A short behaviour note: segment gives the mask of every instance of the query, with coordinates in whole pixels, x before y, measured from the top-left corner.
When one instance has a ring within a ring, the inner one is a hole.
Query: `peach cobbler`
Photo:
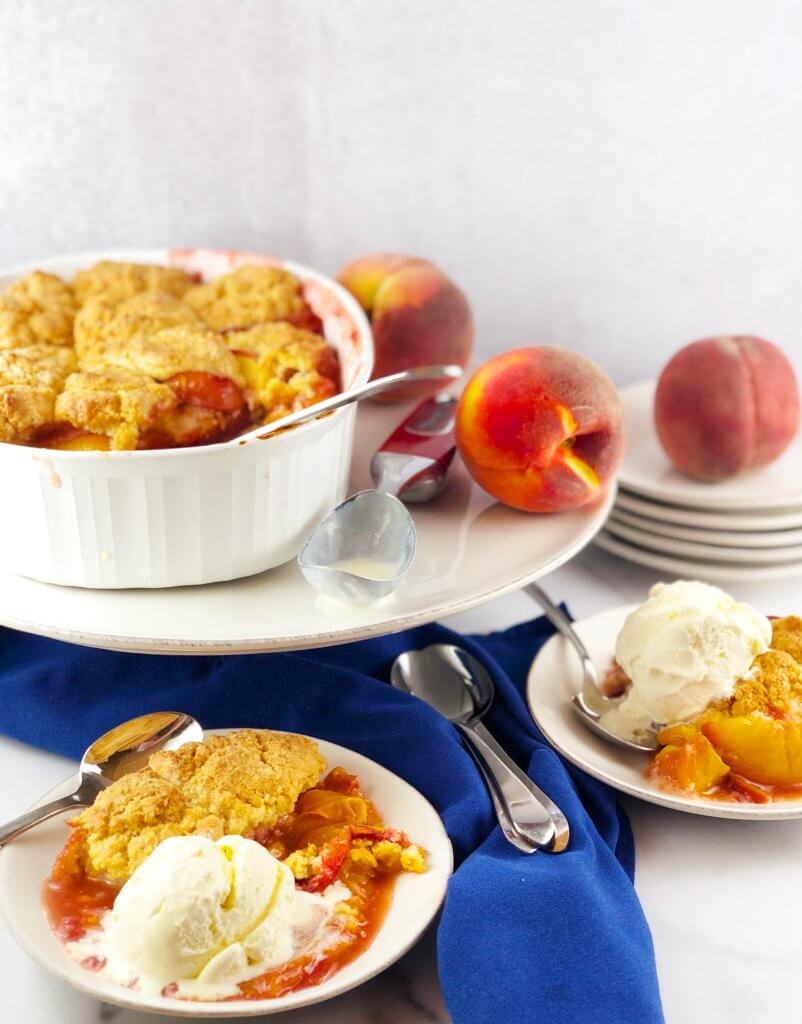
[[[340,377],[337,353],[322,335],[322,324],[305,300],[301,280],[280,267],[245,265],[204,283],[177,267],[102,261],[67,282],[53,274],[36,271],[8,286],[0,295],[0,441],[66,450],[123,450],[189,446],[227,440],[249,428],[306,407],[337,392]]]
[[[697,582],[680,581],[653,587],[648,600],[627,618],[616,643],[616,663],[606,679],[607,695],[620,696],[619,706],[603,715],[603,723],[623,737],[638,739],[647,729],[656,729],[659,748],[647,772],[659,786],[715,799],[763,803],[785,797],[802,797],[802,619],[794,615],[770,620],[716,588]]]
[[[73,959],[111,981],[143,991],[189,999],[272,998],[323,981],[362,952],[372,940],[388,909],[393,879],[400,871],[424,872],[426,854],[400,831],[387,828],[356,777],[337,766],[329,771],[316,743],[305,737],[258,730],[244,730],[152,754],[146,768],[120,778],[99,794],[94,803],[70,822],[70,834],[44,887],[44,903],[52,927]]]

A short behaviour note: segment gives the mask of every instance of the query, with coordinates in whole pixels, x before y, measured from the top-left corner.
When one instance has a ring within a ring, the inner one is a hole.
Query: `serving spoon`
[[[203,740],[203,731],[200,725],[192,716],[177,712],[154,712],[127,721],[115,727],[93,742],[84,754],[79,767],[77,786],[71,795],[38,806],[0,827],[0,846],[12,841],[35,826],[64,811],[90,806],[100,792],[117,779],[144,766],[151,754],[160,749],[175,749],[188,742]]]
[[[581,660],[583,677],[582,690],[572,697],[572,705],[581,722],[591,731],[609,742],[622,747],[640,752],[653,753],[659,747],[654,730],[641,741],[629,740],[618,735],[604,726],[602,718],[605,712],[615,709],[620,704],[620,699],[607,697],[601,692],[595,667],[587,649],[568,618],[537,583],[530,583],[524,589],[539,605],[551,623],[573,647]]]
[[[402,583],[414,560],[416,547],[416,532],[414,522],[404,503],[427,502],[438,496],[444,486],[448,469],[455,452],[454,426],[457,400],[448,394],[430,399],[418,406],[384,443],[371,461],[370,471],[376,488],[358,492],[333,509],[313,530],[298,556],[298,565],[307,581],[326,596],[357,603],[367,603],[388,595]]]
[[[277,433],[379,393],[404,383],[448,379],[455,380],[462,376],[463,370],[461,366],[454,364],[442,364],[414,368],[371,380],[364,384],[318,402],[311,406],[289,414],[268,424],[256,427],[245,433],[238,436],[228,443],[234,445],[240,445],[249,441],[267,439]]]
[[[559,853],[568,846],[569,826],[564,814],[550,798],[525,774],[480,721],[492,704],[494,693],[493,681],[484,666],[465,650],[450,644],[434,644],[421,650],[405,652],[396,659],[391,670],[391,681],[395,687],[422,699],[456,726],[474,757],[488,786],[502,831],[509,842],[522,852],[531,853],[537,850]]]

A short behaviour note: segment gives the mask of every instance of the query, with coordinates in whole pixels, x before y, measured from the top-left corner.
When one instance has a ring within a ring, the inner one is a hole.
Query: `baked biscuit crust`
[[[299,326],[314,327],[319,323],[303,297],[301,282],[290,272],[277,267],[245,265],[186,292],[184,299],[214,331],[227,331],[247,329],[259,324],[277,321],[287,321]]]
[[[111,338],[124,342],[141,335],[150,335],[169,327],[184,326],[203,328],[203,322],[191,308],[173,295],[165,292],[142,292],[118,304],[106,302],[101,298],[90,299],[80,309],[75,319],[74,329],[76,350],[82,359],[98,359],[107,340]]]
[[[116,367],[109,367],[102,370],[76,373],[67,378],[63,392],[58,397],[55,404],[55,420],[79,429],[108,436],[112,450],[135,450],[142,434],[156,422],[159,416],[170,411],[177,405],[177,398],[170,388],[153,380],[146,374]]]
[[[239,387],[245,384],[236,359],[219,335],[209,330],[182,325],[163,329],[150,334],[138,333],[130,337],[111,335],[105,338],[98,349],[82,360],[85,367],[93,369],[114,366],[146,374],[158,381],[166,381],[179,373],[202,372],[233,380]]]
[[[70,348],[41,344],[36,344],[22,349],[0,350],[0,440],[17,443],[24,443],[31,440],[54,419],[54,408],[57,395],[68,375],[77,368],[74,352]]]
[[[796,661],[802,665],[802,617],[791,615],[773,620],[772,625],[772,640],[771,645],[773,649],[786,652]]]
[[[245,265],[202,285],[179,268],[105,261],[77,274],[71,286],[53,274],[36,271],[9,286],[0,296],[0,441],[71,450],[167,448],[208,444],[231,439],[249,426],[269,422],[332,395],[339,389],[338,354],[318,332],[321,324],[304,299],[301,280],[278,266]]]
[[[0,297],[0,349],[13,349],[41,343],[56,345],[72,345],[73,322],[76,309],[72,288],[57,276],[36,270],[8,286]]]
[[[36,344],[23,348],[8,350],[0,350],[0,383],[7,384],[13,383],[35,385],[56,390],[60,389],[67,377],[78,369],[77,359],[73,350],[67,347],[40,344]]]
[[[109,304],[120,303],[141,292],[165,292],[180,299],[195,283],[192,277],[179,268],[156,265],[127,263],[111,261],[101,261],[88,270],[79,271],[74,277],[72,285],[76,300],[81,306],[91,298],[101,298]]]
[[[52,389],[24,384],[0,384],[0,441],[23,443],[33,439],[38,430],[45,424],[53,421],[56,392]]]
[[[274,826],[281,816],[291,811],[301,793],[315,785],[323,774],[325,761],[314,742],[304,737],[258,730],[246,730],[153,754],[146,769],[125,776],[100,793],[92,807],[85,809],[73,823],[85,831],[87,866],[90,874],[114,880],[126,879],[162,840],[171,836],[200,833],[216,839],[226,834],[252,834],[255,829]]]

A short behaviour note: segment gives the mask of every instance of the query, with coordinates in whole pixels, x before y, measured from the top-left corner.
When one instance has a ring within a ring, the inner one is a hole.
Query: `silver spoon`
[[[493,702],[494,690],[492,679],[482,664],[467,652],[453,645],[442,644],[400,654],[392,666],[391,679],[394,686],[424,700],[459,729],[470,751],[479,765],[488,787],[505,837],[522,852],[531,853],[538,849],[556,853],[565,850],[569,839],[569,826],[564,814],[553,802],[518,766],[497,742],[480,720]]]
[[[561,634],[574,648],[582,663],[583,677],[583,689],[572,697],[572,705],[579,718],[588,729],[610,742],[628,749],[650,753],[655,751],[659,746],[655,735],[640,742],[623,738],[605,727],[601,717],[605,712],[615,709],[620,700],[604,696],[599,686],[596,670],[588,651],[572,624],[562,611],[536,583],[530,583],[524,589],[540,606],[549,620]]]
[[[357,604],[366,604],[388,595],[402,583],[414,560],[416,545],[416,532],[412,517],[402,502],[394,495],[377,490],[366,490],[353,495],[330,512],[314,529],[298,556],[298,565],[307,581],[319,591],[327,596]]]
[[[298,565],[307,581],[319,591],[333,598],[359,604],[375,601],[389,594],[402,583],[414,560],[416,547],[416,531],[412,517],[402,501],[424,502],[436,497],[442,489],[455,448],[453,428],[457,400],[450,396],[438,397],[423,403],[394,431],[371,461],[371,473],[377,488],[358,492],[336,507],[316,526],[298,556]]]
[[[461,366],[453,364],[418,367],[378,378],[276,420],[268,424],[254,428],[246,433],[238,436],[228,443],[232,445],[240,445],[249,441],[266,439],[278,432],[314,419],[340,408],[390,389],[397,385],[410,382],[448,379],[455,380],[462,376],[463,370]]]
[[[118,778],[144,766],[151,754],[160,749],[174,749],[190,741],[200,741],[203,737],[203,730],[197,721],[187,714],[175,712],[153,712],[130,720],[117,726],[99,738],[86,750],[80,763],[76,788],[72,794],[39,806],[0,827],[0,846],[13,840],[40,823],[64,811],[90,806],[101,791]]]

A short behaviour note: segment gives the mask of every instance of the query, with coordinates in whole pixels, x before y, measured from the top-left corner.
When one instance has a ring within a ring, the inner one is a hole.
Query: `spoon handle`
[[[454,364],[437,364],[405,370],[383,377],[374,379],[362,385],[350,389],[280,418],[267,425],[263,425],[237,437],[230,443],[238,445],[247,439],[264,439],[278,432],[313,419],[359,400],[373,396],[403,383],[436,380],[456,380],[463,374],[462,366]]]
[[[544,590],[534,582],[527,585],[524,589],[540,606],[549,620],[566,640],[573,646],[581,661],[583,673],[583,687],[581,695],[577,695],[576,701],[581,704],[581,709],[589,718],[597,720],[603,707],[604,698],[599,688],[596,670],[586,646],[574,628],[572,623],[559,606],[553,603]]]
[[[18,837],[40,823],[67,810],[74,810],[87,804],[79,795],[80,790],[72,794],[36,807],[0,827],[0,847]]]
[[[538,847],[519,833],[509,814],[508,804],[501,794],[500,787],[480,752],[466,734],[465,744],[486,784],[496,815],[498,823],[504,836],[508,842],[521,852],[528,854],[535,852]]]
[[[569,825],[563,813],[557,806],[518,766],[509,756],[480,721],[473,724],[458,724],[459,729],[473,747],[476,756],[481,756],[494,786],[498,798],[505,806],[505,816],[512,824],[519,837],[528,841],[537,848],[555,853],[563,851],[567,847],[569,836]]]

